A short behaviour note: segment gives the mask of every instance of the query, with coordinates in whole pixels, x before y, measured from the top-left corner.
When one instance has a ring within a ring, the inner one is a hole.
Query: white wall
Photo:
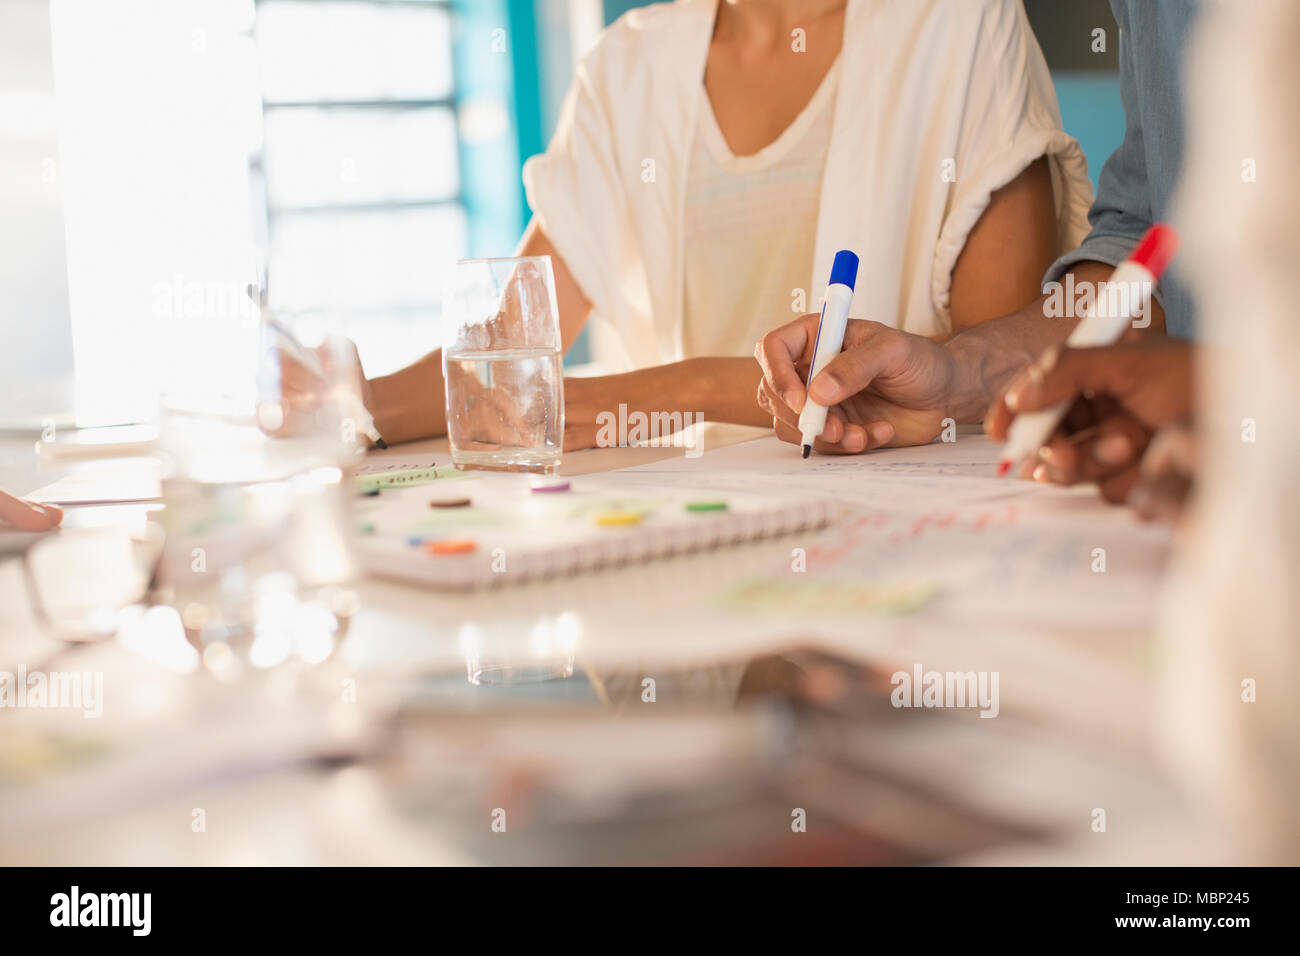
[[[73,363],[69,316],[64,227],[60,191],[48,0],[6,0],[0,4],[0,425],[40,425],[43,419],[71,411]]]

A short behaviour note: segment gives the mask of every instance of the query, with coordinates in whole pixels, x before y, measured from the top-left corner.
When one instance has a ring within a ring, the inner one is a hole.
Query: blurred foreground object
[[[313,664],[333,653],[356,599],[344,586],[355,574],[348,543],[348,497],[344,471],[360,453],[355,403],[348,388],[324,387],[288,437],[271,437],[266,426],[268,415],[283,418],[280,352],[269,345],[255,302],[249,301],[240,322],[217,318],[192,320],[181,347],[171,353],[173,383],[164,392],[160,419],[165,545],[158,576],[158,598],[178,609],[187,637],[200,653],[205,666],[219,676],[232,677],[244,667],[269,668],[296,657]]]
[[[1188,275],[1194,277],[1209,344],[1200,373],[1203,417],[1201,482],[1169,590],[1163,628],[1165,740],[1205,808],[1226,825],[1244,863],[1300,863],[1300,690],[1300,500],[1294,483],[1300,470],[1300,435],[1294,423],[1294,384],[1300,368],[1300,330],[1295,313],[1295,262],[1300,256],[1300,192],[1292,172],[1300,144],[1300,66],[1294,52],[1300,40],[1300,6],[1289,0],[1208,7],[1186,74],[1191,86],[1188,163],[1179,201]]]

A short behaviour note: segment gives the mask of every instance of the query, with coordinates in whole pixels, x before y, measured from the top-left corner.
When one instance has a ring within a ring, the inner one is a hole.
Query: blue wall
[[[1089,173],[1095,190],[1100,169],[1108,156],[1122,141],[1124,130],[1124,119],[1117,75],[1095,72],[1057,72],[1053,77],[1065,130],[1079,140],[1088,159]]]
[[[469,110],[484,109],[509,118],[509,127],[505,134],[486,141],[460,141],[459,157],[462,197],[468,216],[468,254],[472,257],[495,257],[509,255],[517,242],[523,226],[520,137],[521,115],[516,103],[515,76],[512,60],[516,46],[531,47],[531,33],[526,35],[529,42],[516,45],[505,0],[456,0],[454,5],[454,64],[457,107],[463,118]],[[503,53],[493,52],[498,30],[506,30]]]

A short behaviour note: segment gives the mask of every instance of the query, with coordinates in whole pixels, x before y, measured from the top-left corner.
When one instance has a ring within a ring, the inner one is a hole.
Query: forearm
[[[1021,370],[1048,348],[1065,340],[1075,323],[1073,318],[1045,318],[1042,313],[1043,299],[1039,299],[1018,312],[984,323],[952,338],[944,345],[955,361],[956,374],[947,411],[959,423],[981,422],[992,402]]]
[[[693,385],[698,410],[704,413],[705,420],[757,426],[771,426],[771,415],[759,406],[756,398],[758,386],[762,379],[762,368],[753,357],[704,357],[682,361],[666,368],[682,370],[677,374],[685,375]]]
[[[596,416],[604,412],[617,415],[622,404],[627,412],[680,414],[687,423],[702,420],[769,426],[772,417],[757,405],[756,394],[762,371],[756,360],[749,358],[710,357],[692,359],[615,375],[566,380],[566,418],[573,424],[594,421]]]
[[[960,423],[981,422],[994,400],[1024,367],[1038,358],[1046,349],[1064,342],[1078,321],[1073,308],[1065,310],[1068,315],[1058,316],[1045,314],[1046,296],[1042,296],[1021,310],[981,324],[953,337],[944,344],[955,362],[956,375],[951,391],[949,413]],[[1088,261],[1073,268],[1074,283],[1096,283],[1106,279],[1113,270],[1111,266]]]
[[[446,434],[445,391],[441,349],[394,373],[369,380],[369,409],[375,421],[376,428],[388,444]]]

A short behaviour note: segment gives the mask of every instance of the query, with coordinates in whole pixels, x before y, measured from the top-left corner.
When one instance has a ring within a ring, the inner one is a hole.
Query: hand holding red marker
[[[1119,265],[1108,280],[1107,295],[1097,294],[1093,306],[1074,329],[1066,343],[1069,348],[1085,348],[1110,345],[1117,341],[1135,317],[1142,315],[1149,306],[1154,287],[1177,250],[1179,241],[1177,233],[1168,225],[1156,224],[1149,229],[1130,257]],[[1071,403],[1068,399],[1040,411],[1020,415],[1012,422],[998,470],[999,475],[1006,475],[1015,464],[1038,450],[1059,426]],[[1114,293],[1129,291],[1125,297]]]

